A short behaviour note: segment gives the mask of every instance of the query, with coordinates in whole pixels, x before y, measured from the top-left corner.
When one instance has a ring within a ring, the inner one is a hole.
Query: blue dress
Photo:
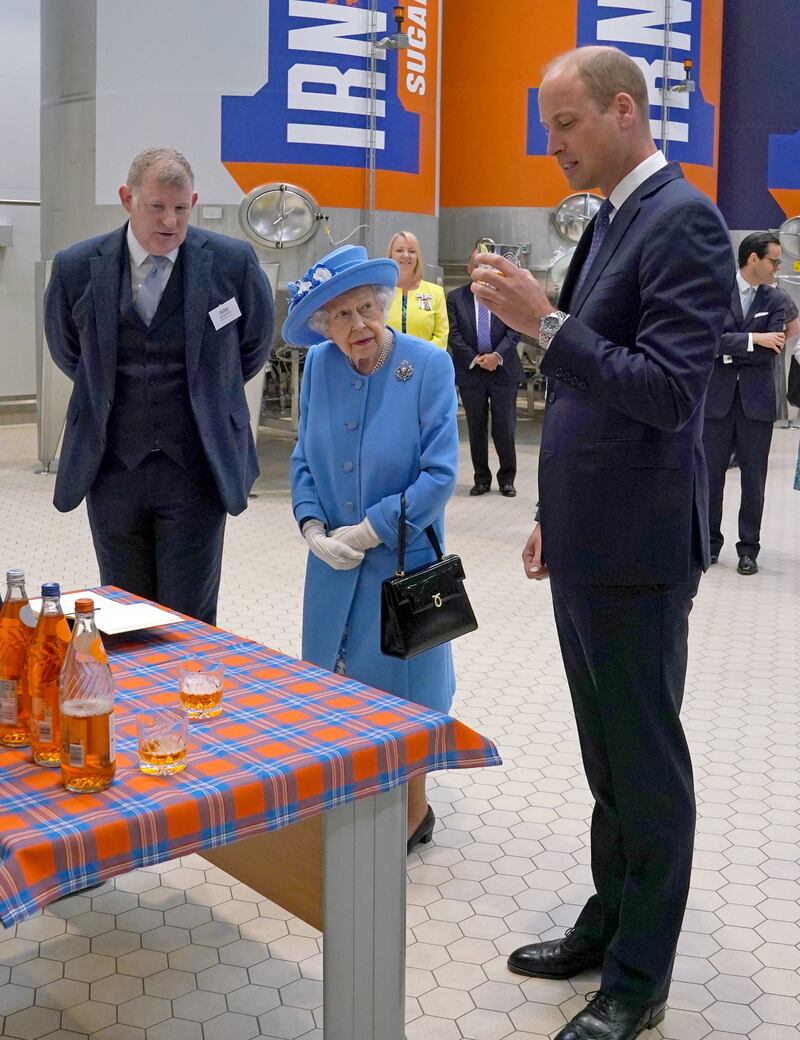
[[[423,529],[432,523],[443,544],[443,511],[455,487],[458,449],[453,363],[446,352],[414,337],[396,333],[394,346],[385,364],[370,377],[357,373],[343,353],[330,341],[312,347],[307,354],[302,381],[298,441],[291,459],[292,504],[296,520],[319,519],[330,529],[358,523],[367,515],[382,544],[368,551],[358,568],[338,572],[309,552],[304,593],[302,654],[306,660],[333,671],[346,634],[345,673],[359,681],[445,713],[449,712],[455,686],[450,645],[445,644],[404,662],[380,652],[380,583],[395,573],[401,491],[405,491],[407,531],[406,570],[411,570],[436,558]]]

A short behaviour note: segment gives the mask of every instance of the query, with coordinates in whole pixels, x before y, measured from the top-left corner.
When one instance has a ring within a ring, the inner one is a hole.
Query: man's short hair
[[[146,149],[137,154],[130,165],[127,180],[128,187],[135,192],[140,189],[145,175],[153,166],[158,165],[157,179],[159,183],[182,187],[188,184],[194,188],[194,174],[189,162],[182,153],[170,147],[155,147]]]
[[[568,65],[576,66],[588,94],[602,112],[607,111],[617,94],[626,93],[632,97],[642,118],[649,125],[650,108],[646,80],[638,64],[619,48],[602,46],[578,47],[558,56],[544,68],[544,76]]]
[[[771,232],[761,231],[749,234],[740,243],[738,249],[738,265],[740,269],[745,266],[751,253],[755,253],[759,259],[763,259],[767,252],[769,245],[781,245],[778,236]]]

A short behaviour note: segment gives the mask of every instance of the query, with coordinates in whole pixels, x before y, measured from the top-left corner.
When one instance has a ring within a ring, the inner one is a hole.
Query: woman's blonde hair
[[[395,233],[390,240],[387,250],[387,257],[391,258],[392,251],[398,238],[404,237],[408,242],[416,251],[417,257],[414,269],[414,277],[422,279],[423,267],[424,263],[420,243],[417,237],[410,231],[403,230]]]

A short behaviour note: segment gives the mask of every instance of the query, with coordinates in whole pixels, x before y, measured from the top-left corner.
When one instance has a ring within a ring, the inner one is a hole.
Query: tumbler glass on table
[[[182,705],[190,720],[200,720],[213,718],[221,714],[224,679],[224,665],[198,659],[190,659],[180,662],[178,668],[179,690]]]
[[[188,720],[186,713],[175,710],[159,710],[147,715],[138,716],[137,723],[139,769],[143,774],[163,776],[174,774],[183,770],[187,765]]]

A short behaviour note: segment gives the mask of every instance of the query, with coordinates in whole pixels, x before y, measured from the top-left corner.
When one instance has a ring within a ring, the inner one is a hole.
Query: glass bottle
[[[30,607],[25,587],[24,571],[10,568],[7,572],[7,592],[0,614],[0,743],[10,747],[25,747],[29,744],[28,721],[30,706],[27,687],[26,662],[37,619]]]
[[[75,624],[60,676],[61,751],[60,756],[62,782],[67,790],[78,793],[93,793],[109,788],[115,773],[114,710],[114,686],[108,659],[94,620],[94,601],[83,597],[75,602]]]
[[[60,586],[56,583],[47,583],[41,587],[42,604],[33,640],[28,654],[27,681],[31,707],[29,722],[30,740],[34,763],[44,766],[57,768],[60,764],[60,735],[59,678],[70,640],[70,631],[60,603]]]

